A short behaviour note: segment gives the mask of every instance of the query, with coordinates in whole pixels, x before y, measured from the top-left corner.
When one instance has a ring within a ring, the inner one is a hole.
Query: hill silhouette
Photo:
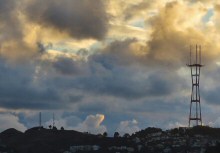
[[[158,128],[147,128],[131,135],[127,134],[122,137],[106,137],[106,135],[95,135],[87,133],[78,132],[73,130],[68,130],[46,129],[42,127],[35,127],[23,132],[21,132],[15,129],[11,128],[4,131],[0,134],[0,152],[15,153],[63,153],[69,150],[71,146],[99,146],[101,149],[94,151],[90,151],[88,152],[105,153],[111,153],[115,152],[119,150],[124,153],[130,152],[126,148],[134,149],[133,150],[134,153],[139,152],[148,152],[152,153],[156,151],[163,152],[162,145],[164,149],[170,148],[172,151],[170,152],[178,152],[178,149],[172,147],[176,140],[180,143],[185,142],[181,140],[186,140],[186,143],[181,146],[179,150],[183,150],[186,148],[193,148],[194,141],[200,140],[207,140],[206,153],[213,152],[220,152],[220,146],[217,142],[215,146],[208,144],[214,140],[220,140],[220,129],[218,128],[203,127],[183,128],[177,128],[165,131]],[[84,151],[78,151],[82,153]],[[163,140],[165,138],[168,140]],[[192,141],[190,140],[192,137]]]
[[[70,146],[77,145],[93,145],[108,146],[109,144],[124,145],[127,143],[124,138],[119,138],[113,142],[113,138],[105,137],[101,135],[95,135],[87,133],[83,133],[72,130],[57,130],[35,127],[30,129],[29,129],[23,133],[14,129],[10,129],[6,130],[1,133],[0,134],[0,139],[2,143],[8,148],[4,149],[8,151],[9,152],[24,153],[61,153],[69,149]]]

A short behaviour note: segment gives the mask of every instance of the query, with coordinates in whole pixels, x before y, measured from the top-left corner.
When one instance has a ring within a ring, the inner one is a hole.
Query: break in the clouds
[[[219,116],[218,106],[219,72],[220,49],[219,40],[219,3],[207,1],[188,1],[184,0],[176,1],[112,0],[107,1],[103,0],[62,0],[20,0],[16,1],[10,0],[0,0],[0,29],[1,33],[0,40],[0,111],[7,112],[15,112],[19,115],[13,116],[9,115],[9,120],[15,122],[20,129],[34,126],[30,111],[35,113],[35,119],[38,111],[55,112],[57,119],[57,126],[72,129],[94,133],[102,133],[108,130],[111,134],[117,129],[122,133],[131,133],[148,126],[154,126],[168,128],[187,124],[188,111],[191,88],[190,73],[185,65],[188,61],[190,44],[195,51],[195,45],[199,43],[202,47],[202,59],[206,67],[202,68],[201,75],[201,101],[205,124],[211,121],[205,121]],[[44,125],[48,126],[51,122],[48,114],[44,121]]]

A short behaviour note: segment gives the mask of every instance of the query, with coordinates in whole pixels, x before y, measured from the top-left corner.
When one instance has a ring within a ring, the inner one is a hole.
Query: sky
[[[181,126],[188,126],[188,121],[191,90],[191,83],[190,70],[186,65],[189,59],[189,47],[194,51],[197,44],[202,46],[202,62],[206,67],[202,67],[200,87],[203,124],[214,127],[220,127],[220,43],[220,0],[101,0],[0,0],[0,131],[13,127],[19,130],[24,131],[29,128],[39,125],[39,112],[42,112],[42,124],[46,127],[52,124],[52,114],[55,113],[55,124],[59,129],[62,125],[65,129],[75,130],[97,134],[107,131],[110,135],[117,131],[122,134],[135,132],[148,127],[158,127],[164,129],[168,129]]]

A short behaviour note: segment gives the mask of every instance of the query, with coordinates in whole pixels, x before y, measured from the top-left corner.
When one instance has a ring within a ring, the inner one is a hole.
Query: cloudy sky
[[[220,1],[216,0],[109,0],[0,0],[0,127],[0,131],[13,127],[22,131],[38,125],[39,112],[42,112],[43,125],[47,127],[52,123],[52,114],[55,113],[55,123],[58,128],[62,126],[66,129],[72,129],[94,133],[102,133],[106,131],[110,133],[117,131],[121,133],[131,133],[150,126],[159,127],[165,129],[181,126],[187,126],[188,119],[191,89],[190,70],[186,67],[189,57],[189,46],[202,45],[202,58],[205,65],[201,73],[201,99],[203,124],[220,128],[220,28]]]

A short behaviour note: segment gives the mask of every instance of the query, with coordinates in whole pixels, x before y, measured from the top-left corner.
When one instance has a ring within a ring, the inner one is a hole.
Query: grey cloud
[[[136,39],[129,39],[122,41],[116,41],[112,43],[101,52],[101,54],[97,54],[89,57],[90,72],[91,72],[90,76],[87,76],[79,78],[80,86],[79,88],[82,88],[89,91],[97,93],[101,93],[109,95],[113,95],[119,97],[128,98],[140,98],[148,96],[163,96],[171,94],[175,90],[179,90],[182,82],[181,78],[178,78],[176,72],[173,72],[173,70],[166,69],[162,70],[157,67],[156,71],[151,67],[147,65],[149,61],[144,61],[145,57],[143,58],[135,55],[133,51],[130,47],[131,43],[136,43]],[[141,75],[141,78],[137,77],[137,76]],[[175,85],[172,81],[176,81]],[[170,74],[172,70],[173,74]],[[162,69],[164,67],[161,65]],[[181,82],[180,84],[177,82]]]
[[[220,97],[219,93],[220,87],[217,87],[217,88],[207,91],[204,92],[203,90],[202,94],[203,92],[203,96],[207,103],[211,104],[218,105],[220,104]]]
[[[174,89],[172,88],[175,87],[169,83],[172,83],[168,80],[158,77],[153,77],[147,78],[144,80],[135,80],[131,78],[138,72],[133,71],[128,74],[122,70],[119,71],[108,76],[92,77],[93,76],[82,78],[77,80],[75,87],[77,87],[86,91],[97,94],[104,94],[106,95],[119,97],[127,99],[133,99],[142,98],[148,96],[163,96],[171,94]]]
[[[26,13],[29,19],[42,25],[48,27],[52,27],[62,32],[66,32],[70,34],[74,38],[80,39],[89,38],[99,39],[99,40],[104,38],[107,31],[108,23],[108,19],[107,14],[105,11],[105,4],[100,0],[93,1],[89,0],[62,0],[64,1],[56,0],[34,0],[29,2],[26,9]]]
[[[89,102],[84,104],[84,103],[79,104],[81,105],[77,105],[79,106],[78,111],[85,113],[92,113],[97,112],[105,114],[109,109],[109,106],[104,102],[98,102],[91,101]]]
[[[21,8],[23,0],[22,1],[6,0],[0,0],[0,31],[1,29],[0,47],[1,55],[11,61],[23,61],[32,58],[34,54],[35,55],[36,51],[36,47],[37,47],[35,43],[31,44],[26,43],[25,40],[25,30],[24,26],[25,24],[23,20],[21,20],[22,13],[21,12]]]
[[[24,65],[20,65],[15,66],[9,65],[1,59],[0,70],[0,79],[1,77],[0,86],[0,106],[4,108],[11,109],[22,109],[20,108],[27,109],[55,109],[68,108],[70,103],[78,102],[84,98],[80,95],[69,93],[64,92],[60,89],[51,87],[46,85],[48,84],[35,85],[34,81],[35,69],[35,65],[26,66]]]
[[[89,51],[85,49],[80,49],[77,53],[77,55],[84,57],[88,56],[89,55]]]
[[[201,78],[200,85],[201,98],[205,100],[207,104],[218,105],[220,105],[220,97],[219,92],[220,88],[219,83],[220,79],[219,78],[220,70],[218,66],[214,65],[212,65],[212,69],[209,70],[210,67],[208,66],[203,68],[201,72],[202,74]]]
[[[8,39],[8,38],[12,39],[12,37],[14,37],[18,38],[22,37],[21,26],[19,21],[16,15],[14,15],[18,13],[17,5],[19,4],[15,1],[11,0],[0,0],[0,21],[1,27],[0,27],[3,33],[3,35],[4,39]]]
[[[63,57],[58,57],[56,62],[55,60],[54,64],[53,62],[53,67],[60,73],[67,75],[78,75],[82,74],[86,72],[86,67],[85,62],[81,61],[75,61],[71,58]]]
[[[181,95],[180,94],[178,99],[172,98],[174,99],[172,99],[161,97],[156,98],[152,99],[153,98],[149,99],[147,98],[138,103],[131,105],[133,106],[128,108],[128,109],[133,112],[140,112],[157,113],[168,112],[179,113],[183,114],[185,113],[187,114],[188,112],[190,101],[186,101],[186,103],[183,103],[183,101],[185,102],[184,96]],[[180,102],[177,105],[176,101],[179,100],[178,102]],[[177,92],[176,94],[178,94]]]
[[[109,101],[107,97],[115,97],[119,101],[124,100],[130,103],[131,101],[149,98],[151,99],[163,98],[172,96],[175,92],[179,92],[187,87],[185,85],[185,80],[179,77],[175,70],[177,69],[165,69],[162,64],[161,67],[152,67],[148,63],[149,61],[144,61],[143,58],[135,55],[130,45],[138,41],[134,39],[128,39],[123,41],[116,41],[111,43],[102,50],[98,50],[99,54],[90,55],[86,61],[80,60],[76,60],[66,57],[57,57],[55,61],[46,61],[50,64],[45,64],[52,66],[58,74],[51,73],[46,69],[48,74],[46,79],[42,79],[42,84],[52,89],[59,89],[59,91],[67,93],[70,98],[66,101],[71,101],[70,93],[77,93],[73,95],[73,103],[76,101],[82,101],[76,108],[84,112],[106,112],[108,105],[104,104]],[[101,100],[99,98],[107,101],[100,105],[96,102]],[[85,96],[80,96],[76,97],[78,92]],[[70,105],[70,103],[63,102],[67,105]],[[87,96],[87,103],[85,103],[85,99]],[[42,65],[43,68],[46,65]],[[95,96],[98,99],[94,99]]]
[[[101,64],[106,68],[110,70],[113,65],[118,65],[125,66],[125,67],[132,64],[139,63],[138,58],[139,57],[136,57],[133,51],[130,47],[130,46],[132,43],[136,43],[138,41],[135,39],[125,39],[127,40],[119,41],[114,41],[107,46],[107,47],[100,51],[101,54],[97,54],[93,55],[89,58],[91,61],[94,61]]]
[[[53,46],[53,44],[51,43],[46,44],[46,45],[40,42],[37,42],[37,46],[40,54],[41,53],[42,54],[46,52],[46,50],[52,48]]]
[[[142,57],[136,57],[133,51],[129,45],[136,42],[135,38],[122,41],[116,41],[112,43],[97,54],[89,56],[87,61],[82,61],[74,60],[64,57],[59,57],[53,66],[58,72],[64,75],[69,75],[74,77],[71,79],[59,80],[55,80],[51,81],[51,85],[55,83],[56,86],[67,88],[72,88],[83,92],[87,92],[91,94],[100,95],[114,96],[127,99],[137,99],[145,97],[149,97],[166,96],[172,94],[172,92],[176,90],[180,90],[182,81],[181,78],[178,78],[176,72],[172,75],[169,72],[173,70],[163,70],[157,69],[157,71],[148,66],[145,66]],[[62,82],[63,85],[59,86],[59,82]]]

